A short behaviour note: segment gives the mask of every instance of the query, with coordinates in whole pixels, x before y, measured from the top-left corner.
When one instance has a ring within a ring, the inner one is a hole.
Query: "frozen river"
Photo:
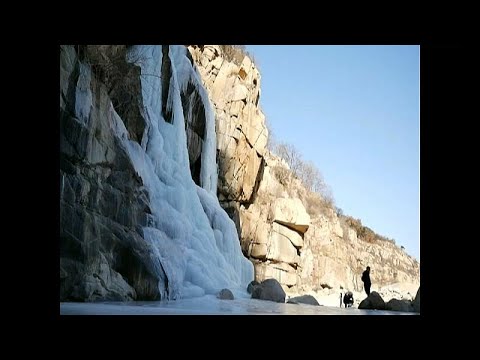
[[[64,302],[60,303],[60,314],[63,315],[419,315],[416,313],[412,313],[372,310],[362,310],[354,308],[344,308],[328,306],[298,305],[294,304],[278,303],[246,298],[240,298],[233,300],[219,300],[213,295],[207,295],[199,298],[192,298],[166,302],[106,302],[86,303]]]

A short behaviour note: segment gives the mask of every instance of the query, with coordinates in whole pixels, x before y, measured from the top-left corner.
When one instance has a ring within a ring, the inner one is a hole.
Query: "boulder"
[[[252,294],[252,298],[254,299],[267,300],[281,303],[285,303],[286,294],[279,282],[275,279],[266,279],[259,285],[254,286]]]
[[[372,291],[369,296],[360,303],[358,307],[360,309],[370,309],[385,310],[385,303],[381,296],[377,293],[378,292]]]
[[[218,298],[222,300],[234,300],[234,296],[233,294],[230,290],[225,288],[226,289],[222,289],[217,295],[217,299]]]
[[[287,303],[296,304],[306,304],[320,306],[320,305],[315,298],[311,295],[301,295],[303,296],[299,296],[291,298],[287,301]]]
[[[411,301],[407,300],[392,299],[385,304],[385,308],[386,310],[395,311],[407,312],[411,312],[413,311],[413,307]]]

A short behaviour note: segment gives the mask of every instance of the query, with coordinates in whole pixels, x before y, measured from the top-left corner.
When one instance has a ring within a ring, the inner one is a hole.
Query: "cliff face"
[[[268,136],[268,131],[265,125],[265,116],[258,106],[260,94],[260,75],[254,64],[248,57],[244,57],[242,63],[238,65],[224,59],[219,46],[213,45],[207,45],[203,47],[190,46],[189,50],[197,66],[215,111],[217,142],[217,160],[219,169],[218,190],[218,197],[222,206],[236,223],[237,229],[241,229],[240,220],[240,205],[248,206],[253,203],[258,189],[265,163],[264,158]]]
[[[140,298],[152,300],[160,298],[158,283],[165,274],[156,274],[148,257],[149,250],[141,235],[141,227],[147,224],[150,207],[148,194],[141,179],[136,172],[126,152],[120,145],[111,129],[113,114],[112,102],[106,85],[93,74],[91,67],[80,61],[73,46],[62,46],[60,58],[60,182],[61,186],[60,201],[61,210],[60,215],[60,300],[129,300]],[[138,121],[131,120],[128,129],[134,134],[136,128],[144,127],[143,119],[138,117]],[[126,52],[125,47],[113,47],[103,50],[111,52]],[[136,67],[130,66],[131,73],[139,71]],[[142,96],[138,90],[135,96]]]
[[[235,226],[216,199],[217,177],[214,119],[207,93],[202,86],[190,55],[183,46],[132,46],[60,46],[60,301],[125,300],[153,300],[195,296],[216,292],[224,287],[245,288],[253,278],[253,265],[242,256]]]
[[[318,196],[306,190],[299,180],[293,177],[286,163],[273,155],[266,149],[268,134],[265,124],[265,117],[259,107],[260,85],[260,74],[249,58],[245,56],[239,65],[226,60],[218,46],[206,45],[202,46],[190,46],[189,50],[198,68],[215,110],[217,137],[217,159],[219,166],[219,178],[218,195],[221,204],[236,223],[244,255],[254,263],[256,281],[272,277],[277,279],[286,290],[302,292],[324,288],[340,288],[359,291],[364,288],[359,276],[366,267],[370,265],[373,287],[397,283],[419,284],[419,263],[392,243],[380,240],[372,244],[359,239],[355,231],[339,219],[334,211],[325,207]]]
[[[218,46],[159,46],[105,46],[60,46],[60,301],[130,300],[172,299],[217,293],[223,287],[244,289],[252,279],[276,278],[286,290],[304,292],[321,288],[339,288],[361,291],[360,274],[367,265],[371,266],[373,287],[394,283],[419,284],[419,264],[390,242],[366,243],[330,209],[325,208],[317,195],[308,192],[284,162],[266,150],[268,134],[263,113],[259,107],[261,75],[247,56],[237,64],[224,59]]]

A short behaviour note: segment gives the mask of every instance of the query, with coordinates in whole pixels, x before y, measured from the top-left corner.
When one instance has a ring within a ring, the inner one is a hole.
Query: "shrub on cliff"
[[[304,161],[300,152],[296,149],[294,145],[282,142],[280,143],[273,143],[273,152],[278,156],[284,159],[289,166],[292,173],[301,180],[306,189],[311,192],[319,194],[324,199],[323,204],[333,209],[334,204],[334,200],[329,187],[325,182],[321,173],[312,162]]]
[[[245,56],[248,56],[252,62],[257,66],[254,56],[247,51],[246,50],[246,46],[244,45],[219,45],[220,48],[225,59],[230,62],[234,62],[235,64],[240,65],[242,62]]]

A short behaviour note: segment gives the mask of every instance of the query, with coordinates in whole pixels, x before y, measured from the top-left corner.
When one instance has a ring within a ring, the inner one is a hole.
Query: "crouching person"
[[[349,291],[347,292],[346,292],[343,298],[343,302],[346,308],[348,307],[352,307],[354,302],[353,295],[354,294],[350,291]]]

